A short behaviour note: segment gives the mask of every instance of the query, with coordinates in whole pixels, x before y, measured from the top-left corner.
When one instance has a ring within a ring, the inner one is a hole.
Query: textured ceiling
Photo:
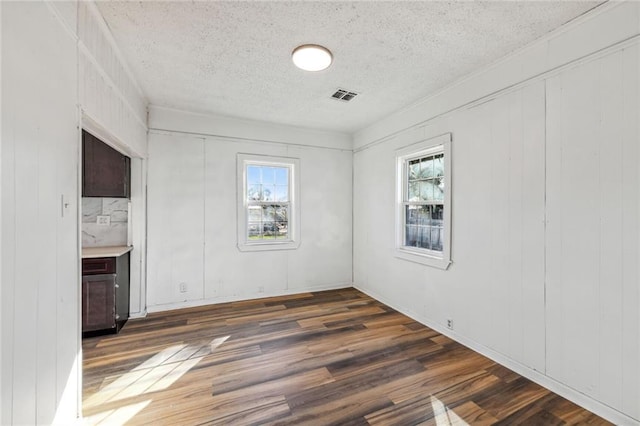
[[[406,2],[128,2],[98,2],[99,8],[151,104],[193,111],[352,133],[431,94],[467,74],[504,56],[596,6],[599,2],[580,1]],[[310,73],[295,68],[290,59],[291,51],[298,45],[306,43],[323,44],[334,53],[334,64],[325,71]],[[348,103],[329,98],[338,87],[358,92],[360,96]]]

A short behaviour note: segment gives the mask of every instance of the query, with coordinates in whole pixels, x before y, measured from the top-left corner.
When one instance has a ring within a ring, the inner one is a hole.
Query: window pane
[[[419,206],[405,206],[405,246],[427,249],[437,251],[443,251],[443,214],[444,210],[443,205],[423,205]]]
[[[280,167],[276,169],[276,176],[275,183],[278,185],[287,185],[288,187],[289,181],[289,168]]]
[[[288,185],[289,183],[289,169],[285,167],[273,167],[253,165],[247,165],[247,201],[289,201]]]
[[[276,186],[272,185],[263,184],[263,201],[273,201],[275,196],[275,187]]]
[[[261,182],[261,177],[260,179],[261,174],[260,167],[256,166],[250,166],[247,166],[247,184],[250,185],[260,184]]]
[[[430,249],[430,227],[426,226],[406,225],[406,246],[420,248]]]
[[[426,157],[422,158],[421,162],[421,166],[420,177],[423,178],[430,178],[434,176],[433,171],[433,156],[428,156],[430,157]]]
[[[247,201],[261,201],[263,200],[263,196],[262,185],[258,184],[253,184],[248,186],[247,195]]]
[[[437,155],[432,155],[408,161],[407,166],[407,192],[405,201],[444,201],[444,158],[442,153]]]
[[[434,189],[433,187],[434,194],[434,198],[432,198],[436,201],[444,201],[444,177],[439,177],[433,180]]]
[[[262,206],[263,210],[263,221],[274,221],[275,219],[275,212],[276,210],[275,206],[271,205],[264,205],[266,206]]]
[[[413,181],[409,181],[408,186],[408,201],[419,201],[420,199],[420,182]]]
[[[276,222],[277,231],[276,236],[277,239],[287,239],[288,237],[288,222]]]
[[[288,206],[277,206],[275,209],[275,220],[283,222],[288,222]]]
[[[269,204],[271,205],[254,205],[248,207],[248,224],[247,228],[248,238],[251,240],[288,239],[288,218],[289,207],[285,205]]]
[[[288,228],[289,206],[278,206],[275,208],[276,228],[276,232],[275,234],[277,239],[288,239]]]
[[[432,181],[428,180],[429,181],[421,181],[420,184],[420,199],[425,201],[429,201],[433,200],[434,196],[433,184]]]
[[[438,251],[442,251],[443,249],[443,228],[441,227],[431,227],[431,237],[430,235],[431,243],[431,250]]]
[[[406,206],[405,239],[405,244],[408,246],[422,248],[428,248],[430,234],[428,230],[431,219],[431,206]]]
[[[433,212],[432,217],[433,221],[432,224],[436,226],[443,226],[444,212],[444,205],[440,204],[433,206]]]
[[[261,227],[261,222],[249,222],[247,228],[248,234],[248,238],[252,240],[259,239],[261,239],[262,234]]]
[[[276,169],[272,167],[261,167],[262,171],[262,181],[261,183],[265,185],[271,185],[275,184],[275,175]]]
[[[430,179],[425,181],[413,182],[410,186],[410,196],[408,201],[444,201],[444,184],[440,182],[443,178],[437,178],[435,179]],[[415,189],[412,191],[412,184]]]
[[[276,185],[275,188],[275,195],[274,200],[277,201],[282,201],[286,202],[289,201],[288,186],[289,185]]]
[[[258,222],[262,221],[262,210],[260,206],[249,206],[248,211],[248,221],[251,222]]]
[[[273,239],[275,238],[275,234],[276,228],[275,222],[271,221],[265,221],[267,222],[263,222],[263,229],[262,227],[263,233],[263,238],[269,238]]]
[[[434,163],[434,176],[438,177],[443,176],[444,176],[444,158],[443,154],[442,154],[435,156]]]
[[[416,159],[414,160],[410,160],[409,163],[409,180],[414,180],[419,178],[420,174],[420,159]]]

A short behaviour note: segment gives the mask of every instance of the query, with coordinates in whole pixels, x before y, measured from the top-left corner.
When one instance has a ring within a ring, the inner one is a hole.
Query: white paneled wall
[[[464,306],[461,321],[456,322],[490,347],[538,371],[544,371],[544,322],[539,321],[544,312],[544,289],[540,284],[544,279],[544,86],[538,83],[461,113],[448,121],[455,136],[453,156],[453,222],[456,227],[453,238],[455,264],[451,269],[451,279],[465,283],[463,292],[470,295],[460,301]],[[478,299],[489,303],[477,304]]]
[[[76,42],[60,24],[52,10],[44,3],[2,3],[2,10],[2,258],[2,419],[1,424],[49,424],[56,420],[63,423],[72,422],[77,415],[79,337],[78,222],[78,160]],[[62,199],[70,205],[63,210]]]
[[[304,145],[305,141],[302,137],[298,145],[211,136],[199,136],[151,130],[149,143],[148,196],[148,310],[153,311],[193,305],[349,286],[352,281],[351,189],[352,151]],[[301,163],[301,246],[295,250],[240,252],[237,247],[236,178],[236,157],[238,153],[246,153],[299,158]],[[272,126],[272,132],[286,139],[291,137],[286,126]],[[153,108],[151,122],[166,126],[188,113],[181,112],[171,120],[163,121],[153,117]],[[203,120],[202,127],[206,126],[206,117],[195,114],[188,120]],[[251,132],[253,124],[247,121],[243,125],[243,132]],[[180,282],[187,285],[187,292],[179,292]],[[292,129],[291,134],[304,135],[302,129]],[[314,143],[318,144],[318,132],[311,132]],[[327,139],[328,147],[336,143],[333,139]],[[255,123],[256,130],[265,124]],[[163,109],[161,117],[166,117],[167,111]]]
[[[126,150],[131,156],[146,157],[146,101],[141,90],[129,71],[116,46],[105,22],[93,2],[80,1],[78,7],[79,70],[80,74],[79,97],[83,112],[102,128],[108,131],[112,139],[118,142],[118,148]]]
[[[287,149],[285,145],[266,146],[260,143],[235,142],[227,139],[209,138],[204,143],[204,162],[206,171],[204,197],[205,226],[204,241],[204,299],[214,299],[230,300],[264,296],[264,294],[281,294],[287,287],[287,262],[289,251],[241,252],[237,249],[236,153],[265,154],[286,157]],[[260,294],[259,287],[263,287],[264,291]]]
[[[547,346],[549,375],[613,407],[639,418],[638,368],[640,353],[638,349],[639,216],[638,205],[640,198],[639,174],[640,170],[638,119],[639,49],[637,45],[569,70],[548,79],[547,94],[547,271]]]
[[[0,424],[73,424],[79,415],[80,385],[80,277],[79,200],[80,111],[117,140],[121,148],[132,154],[146,154],[146,102],[127,73],[110,39],[106,25],[86,10],[95,10],[95,5],[85,2],[0,2],[2,40],[2,121],[1,170],[2,174],[1,323],[2,358],[1,363],[2,406]]]
[[[152,135],[149,152],[148,229],[148,260],[147,279],[148,285],[147,302],[148,306],[161,305],[184,301],[203,299],[204,258],[203,254],[205,237],[204,232],[205,219],[204,198],[205,180],[204,139],[187,136]],[[179,283],[187,284],[187,292],[180,294]]]
[[[544,251],[544,85],[540,83],[464,112],[457,116],[437,121],[355,154],[354,169],[355,284],[418,316],[443,324],[448,317],[454,319],[456,330],[536,370],[544,371],[544,322],[539,321],[544,312]],[[453,133],[452,153],[453,207],[452,265],[447,272],[394,258],[394,164],[395,150],[419,140],[442,134],[445,130]]]
[[[619,424],[637,424],[640,420],[640,273],[640,134],[640,46],[640,5],[636,3],[613,4],[596,14],[437,95],[431,104],[428,100],[358,133],[354,158],[354,280],[357,287],[519,371]],[[393,257],[394,150],[443,132],[452,132],[453,211],[452,266],[444,272]],[[517,79],[528,74],[523,65],[545,57],[549,65],[568,64],[560,68],[538,68],[540,75],[525,81]],[[598,40],[588,38],[585,28],[597,28]],[[572,46],[579,45],[581,54],[596,53],[578,60]],[[454,331],[445,329],[446,319],[453,319]],[[600,52],[603,40],[612,47]]]

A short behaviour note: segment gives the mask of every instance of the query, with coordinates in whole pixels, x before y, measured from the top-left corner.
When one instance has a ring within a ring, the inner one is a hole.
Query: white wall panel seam
[[[623,254],[620,259],[620,263],[622,274],[621,280],[622,284],[620,295],[620,305],[623,311],[621,328],[624,329],[625,287],[625,272],[627,265],[625,265],[625,258]],[[626,129],[623,129],[620,152],[620,156],[619,160],[621,165],[625,165],[624,160],[626,133]],[[619,364],[623,370],[625,365],[624,358],[624,340],[621,342]],[[624,88],[625,78],[624,79],[625,62],[624,58],[628,53],[629,49],[623,49],[622,69],[623,77],[621,80]],[[623,123],[628,114],[628,106],[623,95]],[[621,211],[620,222],[621,234],[624,234],[624,208]],[[621,187],[623,191],[626,185],[625,178],[625,173],[623,170],[620,177],[621,179]],[[624,253],[625,246],[624,237],[621,240],[620,245],[621,253]],[[624,380],[620,380],[620,389],[621,393],[624,393]],[[621,404],[624,408],[624,398],[622,398]],[[624,201],[624,191],[620,196]],[[622,200],[622,204],[624,207],[624,202]],[[638,341],[640,344],[640,335]],[[623,340],[624,338],[624,330],[623,332]]]
[[[548,335],[547,330],[548,326],[547,307],[547,287],[548,283],[547,274],[547,255],[548,251],[547,244],[548,213],[547,198],[548,179],[547,168],[547,152],[548,136],[547,132],[548,100],[548,90],[547,79],[543,80],[544,106],[544,138],[543,142],[544,192],[543,209],[544,213],[543,224],[543,247],[544,251],[543,256],[543,309],[544,315],[543,319],[544,325],[544,338],[543,342],[544,346],[544,356],[543,373],[547,375],[547,362],[548,356],[547,343]]]
[[[15,382],[13,372],[15,369],[15,362],[16,354],[14,353],[15,347],[15,324],[16,302],[15,292],[16,284],[15,276],[16,266],[17,238],[16,239],[17,219],[16,209],[17,201],[16,195],[17,193],[17,188],[15,172],[16,168],[16,161],[15,144],[16,140],[15,133],[15,125],[11,126],[12,134],[10,138],[12,146],[12,156],[11,160],[12,166],[11,170],[12,174],[12,198],[11,200],[13,229],[12,242],[12,252],[13,252],[11,269],[12,273],[11,281],[12,291],[12,298],[11,311],[9,315],[10,320],[11,340],[11,371],[9,372],[12,392],[10,405],[11,409],[10,414],[12,423],[15,415],[13,408],[15,404]],[[3,156],[5,149],[5,139],[3,136],[2,144]],[[15,115],[11,121],[12,124],[16,122]]]
[[[207,142],[206,138],[202,138],[202,165],[203,173],[202,196],[202,229],[205,234],[202,239],[202,245],[201,249],[203,262],[201,291],[204,299],[206,293],[206,267],[203,266],[206,262],[206,233],[207,229],[206,225],[207,211],[207,180],[206,150]]]
[[[2,129],[2,98],[2,55],[0,55],[0,324],[3,319],[1,314],[3,307],[3,289],[1,283],[2,283],[3,253],[3,236],[2,227],[3,221],[2,192],[2,178],[3,174],[2,161],[3,156],[2,151],[3,134]],[[4,377],[3,368],[3,356],[4,351],[0,350],[0,424],[3,420],[3,408],[4,404],[3,393],[4,395],[3,388]],[[2,329],[0,327],[0,346],[2,346],[4,341]],[[2,22],[2,5],[0,5],[0,27]],[[0,28],[0,49],[2,45],[2,32]]]
[[[597,243],[598,251],[597,278],[597,287],[596,292],[598,300],[602,301],[602,268],[603,264],[602,241],[602,232],[603,214],[601,202],[602,198],[603,183],[602,174],[602,142],[597,145],[597,168],[595,176],[598,182],[598,222]],[[604,109],[602,106],[603,74],[603,62],[599,61],[598,71],[596,80],[598,100],[599,118],[598,128],[599,140],[602,141],[607,140],[602,137]],[[596,353],[596,365],[598,367],[595,373],[596,387],[595,393],[599,399],[602,399],[602,373],[601,362],[602,352],[600,348]],[[598,303],[598,336],[602,336],[603,303]]]

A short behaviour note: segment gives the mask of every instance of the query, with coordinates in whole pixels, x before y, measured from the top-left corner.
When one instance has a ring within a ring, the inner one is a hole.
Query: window
[[[450,133],[441,136],[416,143],[397,151],[397,182],[396,253],[398,257],[444,269],[450,264],[451,173],[450,168]]]
[[[298,231],[298,210],[296,204],[298,198],[298,178],[299,160],[289,158],[238,154],[238,246],[240,250],[245,251],[290,249],[297,248],[299,244]]]

